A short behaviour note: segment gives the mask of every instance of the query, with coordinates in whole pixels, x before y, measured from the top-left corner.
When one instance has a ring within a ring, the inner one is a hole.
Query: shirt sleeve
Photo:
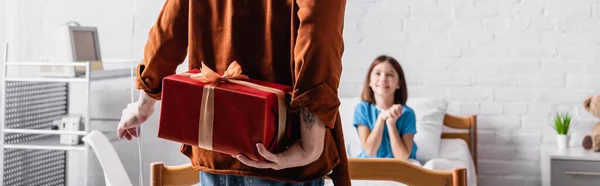
[[[293,46],[293,60],[291,65],[293,72],[293,85],[292,100],[290,104],[292,110],[297,110],[300,108],[305,108],[309,111],[314,114],[329,128],[334,128],[338,111],[340,104],[337,93],[342,69],[341,59],[344,48],[342,35],[345,6],[345,0],[296,0],[298,10],[297,14],[298,22],[295,46]]]
[[[367,125],[368,127],[368,123],[367,112],[364,106],[364,104],[360,103],[362,104],[357,105],[355,109],[354,115],[353,124],[355,127],[358,127],[358,125]]]
[[[145,91],[148,96],[157,100],[161,100],[162,85],[162,81],[164,77],[174,74],[178,66],[184,61],[187,54],[188,41],[188,15],[189,5],[187,0],[167,0],[159,13],[158,18],[154,26],[150,29],[147,42],[144,49],[144,60],[137,66],[136,75],[136,88]]]
[[[399,129],[401,129],[400,135],[411,134],[415,134],[417,133],[416,128],[416,117],[414,112],[413,111],[404,112],[407,114],[403,116],[402,117],[402,118],[397,121],[397,125]]]

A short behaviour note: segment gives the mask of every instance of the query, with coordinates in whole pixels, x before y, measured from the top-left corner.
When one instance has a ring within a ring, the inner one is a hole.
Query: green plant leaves
[[[557,133],[565,135],[568,134],[568,130],[569,130],[572,118],[572,117],[569,113],[565,112],[566,113],[557,113],[555,117],[554,118],[554,127]]]

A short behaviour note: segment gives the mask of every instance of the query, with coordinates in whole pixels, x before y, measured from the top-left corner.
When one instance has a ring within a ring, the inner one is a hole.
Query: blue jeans
[[[215,174],[200,172],[200,180],[201,186],[324,186],[324,178],[321,178],[314,181],[300,184],[295,184],[264,179],[254,177],[246,176],[225,175],[219,174]]]

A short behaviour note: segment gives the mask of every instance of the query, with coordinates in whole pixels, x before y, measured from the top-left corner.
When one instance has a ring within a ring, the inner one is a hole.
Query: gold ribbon
[[[205,83],[202,96],[202,102],[201,104],[198,137],[198,146],[208,150],[213,150],[212,143],[213,139],[214,103],[214,87],[221,82],[231,83],[251,88],[276,94],[278,98],[278,137],[276,138],[280,141],[285,132],[287,111],[285,104],[285,93],[281,90],[244,81],[239,79],[248,79],[248,76],[242,74],[242,70],[240,65],[234,61],[221,76],[208,67],[203,62],[202,64],[201,73],[181,73],[177,75],[187,76],[191,78]]]

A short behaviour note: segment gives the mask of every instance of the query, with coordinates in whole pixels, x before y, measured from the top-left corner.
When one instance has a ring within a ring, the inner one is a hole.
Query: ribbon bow
[[[219,74],[215,72],[203,63],[202,62],[201,72],[199,73],[182,73],[179,75],[187,76],[191,77],[193,79],[198,80],[205,83],[210,83],[227,82],[228,80],[235,79],[248,79],[247,75],[242,74],[242,69],[240,65],[235,61],[229,65],[227,69],[223,74],[222,76],[219,76]]]

